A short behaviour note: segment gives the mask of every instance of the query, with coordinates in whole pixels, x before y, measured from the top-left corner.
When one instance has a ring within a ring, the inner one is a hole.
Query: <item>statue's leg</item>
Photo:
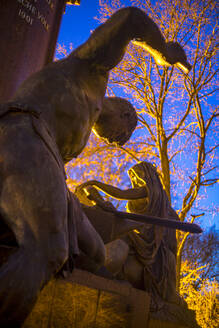
[[[144,289],[143,274],[143,266],[138,260],[135,254],[129,254],[126,261],[123,266],[123,269],[121,273],[123,275],[123,279],[129,281],[132,285],[134,287],[140,289]]]
[[[64,176],[53,156],[40,138],[33,130],[29,115],[11,114],[0,120],[0,216],[15,236],[17,243],[17,247],[13,253],[1,263],[0,270],[0,327],[19,327],[32,308],[39,292],[42,287],[63,264],[66,260],[68,255],[67,210],[67,191]]]
[[[129,250],[129,246],[125,241],[121,239],[118,239],[106,244],[106,258],[105,265],[108,271],[109,270],[114,276],[117,274],[122,270],[122,267],[126,261],[128,256]]]

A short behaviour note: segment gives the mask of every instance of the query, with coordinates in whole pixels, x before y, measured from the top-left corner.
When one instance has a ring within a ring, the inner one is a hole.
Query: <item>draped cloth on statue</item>
[[[144,267],[144,289],[151,294],[157,306],[159,306],[157,301],[161,298],[166,301],[173,301],[173,296],[172,294],[175,290],[176,274],[175,270],[176,260],[176,239],[175,230],[149,224],[145,224],[143,228],[139,229],[139,233],[133,232],[129,233],[129,244],[134,252],[138,260]],[[176,213],[171,207],[166,193],[161,183],[156,169],[152,164],[145,162],[141,162],[132,168],[139,177],[146,182],[149,192],[149,199],[147,200],[128,201],[128,207],[129,211],[136,213],[155,216],[163,218],[170,218],[179,219]]]

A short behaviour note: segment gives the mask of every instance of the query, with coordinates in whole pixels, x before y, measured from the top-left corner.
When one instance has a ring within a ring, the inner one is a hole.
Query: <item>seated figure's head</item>
[[[108,143],[116,143],[119,145],[124,145],[128,141],[132,134],[137,124],[137,116],[136,112],[134,108],[129,101],[122,98],[116,97],[105,97],[103,101],[103,106],[102,111],[98,120],[93,127],[93,132],[99,137],[104,139]]]

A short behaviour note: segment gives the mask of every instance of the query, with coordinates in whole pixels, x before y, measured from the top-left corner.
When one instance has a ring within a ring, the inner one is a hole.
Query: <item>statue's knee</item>
[[[101,245],[102,246],[98,248],[95,255],[94,260],[96,264],[100,267],[104,265],[105,261],[105,248],[103,244],[103,246]]]

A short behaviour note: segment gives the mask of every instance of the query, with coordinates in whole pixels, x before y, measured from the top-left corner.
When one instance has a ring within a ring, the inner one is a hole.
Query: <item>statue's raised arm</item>
[[[175,64],[180,66],[187,73],[191,68],[191,67],[187,60],[184,50],[177,42],[170,42],[166,43],[164,38],[160,30],[155,22],[141,10],[135,7],[128,7],[120,10],[115,13],[103,24],[94,31],[89,39],[72,53],[72,55],[91,62],[92,66],[108,71],[117,65],[122,59],[128,44],[131,40],[135,40],[133,43],[142,47],[151,54],[159,65],[165,65],[169,66]]]

